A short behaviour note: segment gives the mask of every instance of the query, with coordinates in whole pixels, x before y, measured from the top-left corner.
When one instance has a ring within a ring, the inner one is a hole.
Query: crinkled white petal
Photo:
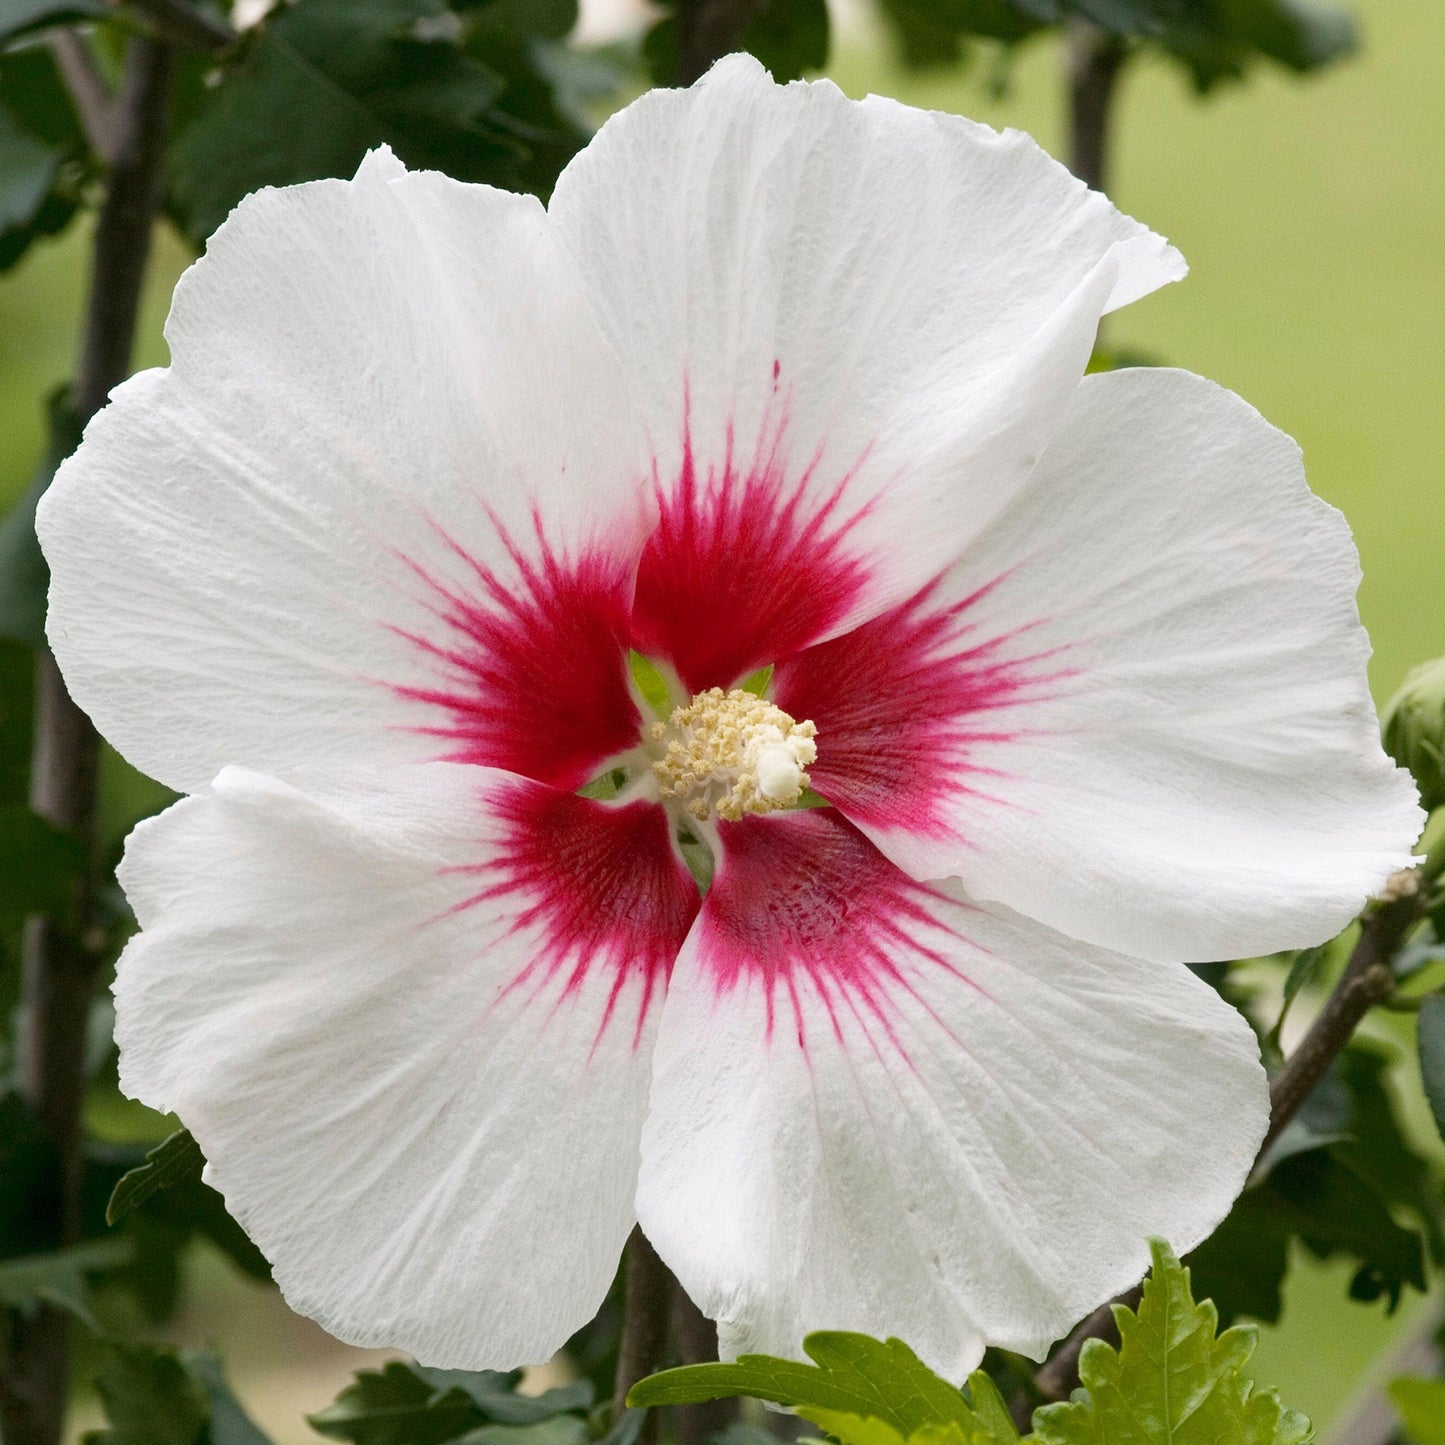
[[[607,333],[628,365],[665,488],[680,478],[685,452],[705,475],[720,476],[729,465],[803,491],[805,515],[839,492],[830,517],[850,517],[849,545],[874,573],[867,601],[879,606],[921,583],[983,526],[1028,474],[1087,360],[1099,316],[1183,275],[1179,253],[1076,180],[1027,137],[874,97],[855,104],[828,82],[776,86],[752,58],[734,55],[688,91],[652,91],[611,119],[562,175],[549,209],[559,235],[591,288]]]
[[[138,767],[180,790],[199,789],[227,762],[278,771],[311,763],[430,758],[446,750],[416,730],[440,720],[397,689],[435,685],[438,661],[411,638],[454,647],[456,634],[438,621],[439,583],[484,598],[484,574],[515,591],[516,554],[537,565],[539,529],[553,553],[565,557],[600,548],[634,560],[652,522],[624,379],[537,201],[427,173],[408,174],[387,151],[370,155],[353,182],[327,181],[252,194],[210,240],[207,255],[180,280],[166,330],[172,366],[140,374],[118,389],[42,502],[38,526],[52,574],[48,636],[73,694],[106,736]]]
[[[526,891],[465,907],[461,902],[495,881],[498,820],[484,789],[517,783],[484,769],[437,765],[401,771],[384,785],[371,774],[309,779],[309,794],[244,770],[226,769],[210,791],[185,800],[132,835],[121,877],[144,930],[125,949],[115,986],[122,1089],[159,1110],[177,1112],[207,1155],[207,1177],[270,1261],[288,1303],[352,1344],[403,1348],[431,1365],[512,1368],[545,1359],[601,1305],[632,1222],[639,1133],[648,1084],[652,1018],[639,1018],[640,974],[616,993],[605,969],[567,987],[577,956],[548,978],[548,939],[534,922],[516,919]],[[508,988],[532,965],[527,986]]]
[[[855,920],[869,913],[859,885],[835,901],[836,933],[820,922],[811,964],[763,981],[769,959],[725,985],[708,944],[717,919],[711,894],[674,974],[659,1035],[638,1202],[639,1222],[686,1290],[717,1324],[724,1357],[755,1351],[799,1358],[806,1333],[830,1328],[901,1337],[945,1377],[960,1381],[990,1344],[1038,1357],[1088,1311],[1137,1280],[1147,1266],[1146,1236],[1165,1236],[1181,1254],[1213,1231],[1242,1187],[1268,1119],[1267,1085],[1254,1038],[1240,1014],[1180,965],[1161,965],[1079,944],[997,906],[969,904],[955,884],[936,885],[919,903],[922,913],[869,940]],[[846,980],[848,956],[873,943],[896,972],[862,992]]]
[[[976,650],[986,707],[967,718],[953,785],[936,790],[936,827],[858,819],[883,850],[918,877],[958,875],[975,895],[996,899],[1070,935],[1151,958],[1202,961],[1259,954],[1319,942],[1341,929],[1394,870],[1407,866],[1423,820],[1412,781],[1383,754],[1365,671],[1370,647],[1357,615],[1358,558],[1344,517],[1308,491],[1297,446],[1235,395],[1186,372],[1151,368],[1086,378],[1026,492],[946,578],[935,599],[940,608],[966,599],[958,648]]]

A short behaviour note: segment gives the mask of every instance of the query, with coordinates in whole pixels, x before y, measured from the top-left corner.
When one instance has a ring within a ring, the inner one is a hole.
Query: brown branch
[[[1260,1152],[1263,1156],[1327,1072],[1369,1009],[1393,991],[1394,975],[1390,964],[1410,929],[1423,915],[1425,898],[1412,871],[1393,879],[1394,896],[1369,910],[1362,919],[1359,938],[1333,992],[1271,1085],[1271,1124]]]
[[[626,1405],[626,1397],[633,1385],[658,1369],[666,1350],[676,1282],[638,1226],[633,1229],[624,1253],[626,1271],[623,1320],[613,1401],[614,1419],[619,1418]],[[657,1411],[652,1411],[647,1420],[638,1445],[647,1445],[657,1437]]]
[[[1129,53],[1125,40],[1088,21],[1076,18],[1069,22],[1067,41],[1070,170],[1093,189],[1104,191],[1108,168],[1108,147],[1113,107],[1122,70]]]
[[[716,1325],[702,1313],[686,1293],[680,1287],[674,1292],[673,1331],[683,1364],[712,1362],[718,1360],[718,1338]],[[704,1445],[738,1418],[740,1402],[735,1396],[675,1408],[677,1445]]]
[[[1384,999],[1395,988],[1391,961],[1424,911],[1424,897],[1417,874],[1408,871],[1393,879],[1384,901],[1371,907],[1362,918],[1360,935],[1343,972],[1322,1009],[1270,1087],[1271,1119],[1259,1156],[1263,1157],[1329,1070],[1370,1008]],[[1096,1337],[1117,1345],[1118,1334],[1112,1311],[1116,1303],[1137,1309],[1143,1291],[1139,1286],[1099,1308],[1083,1321],[1035,1374],[1035,1387],[1044,1400],[1064,1400],[1079,1383],[1078,1364],[1083,1345]],[[1023,1407],[1015,1400],[1015,1414]]]
[[[157,208],[173,71],[171,47],[144,35],[131,39],[115,115],[108,184],[96,223],[90,291],[73,397],[81,421],[90,419],[129,370],[141,290]],[[85,1086],[83,1045],[94,979],[101,960],[87,938],[99,880],[93,873],[81,886],[68,917],[32,917],[26,928],[18,1035],[19,1088],[56,1147],[60,1164],[60,1235],[63,1243],[78,1238],[83,1160],[81,1112]],[[54,659],[43,649],[38,653],[30,803],[38,815],[80,837],[92,854],[98,738],[88,719],[68,696]],[[58,1445],[62,1433],[68,1383],[68,1318],[62,1312],[45,1307],[30,1317],[11,1317],[6,1356],[0,1368],[0,1434],[8,1445]]]
[[[681,0],[678,9],[678,83],[686,87],[705,74],[714,62],[737,47],[743,29],[756,7],[756,0]]]
[[[97,65],[92,51],[85,37],[73,29],[59,29],[48,38],[59,69],[72,98],[88,144],[93,152],[105,162],[113,156],[118,106],[109,84]]]

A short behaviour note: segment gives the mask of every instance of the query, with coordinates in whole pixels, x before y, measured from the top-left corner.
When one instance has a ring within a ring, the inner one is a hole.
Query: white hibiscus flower
[[[815,1327],[900,1335],[955,1379],[992,1343],[1033,1354],[1144,1270],[1148,1233],[1186,1251],[1212,1231],[1241,1186],[1267,1122],[1266,1084],[1250,1029],[1182,963],[1305,945],[1332,935],[1408,856],[1419,823],[1411,787],[1377,746],[1348,528],[1306,489],[1296,447],[1237,398],[1190,374],[1154,369],[1083,377],[1100,315],[1184,274],[1178,253],[1016,135],[815,84],[776,87],[753,61],[731,58],[690,91],[652,91],[611,121],[563,175],[550,206],[370,156],[355,178],[258,193],[240,206],[178,288],[167,332],[173,361],[122,386],[42,504],[54,649],[76,698],[135,765],[191,796],[134,833],[122,876],[144,930],[125,951],[116,987],[123,1088],[192,1128],[231,1209],[269,1257],[289,1302],[343,1338],[459,1367],[542,1359],[598,1308],[635,1219],[719,1332],[723,1350],[792,1353]],[[674,694],[655,718],[629,673],[629,647],[653,660]],[[716,876],[701,895],[678,841],[711,851]],[[621,770],[619,797],[576,791]],[[762,700],[741,682],[771,663]]]

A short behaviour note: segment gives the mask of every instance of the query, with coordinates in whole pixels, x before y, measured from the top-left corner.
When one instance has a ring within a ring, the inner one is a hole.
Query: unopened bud
[[[1418,666],[1409,673],[1404,684],[1386,706],[1383,721],[1383,738],[1386,751],[1412,775],[1420,792],[1422,806],[1429,812],[1445,803],[1445,713],[1445,657]]]

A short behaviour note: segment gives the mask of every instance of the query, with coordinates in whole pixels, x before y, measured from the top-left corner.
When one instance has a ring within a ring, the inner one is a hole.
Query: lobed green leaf
[[[744,1355],[734,1362],[684,1366],[657,1374],[635,1384],[627,1399],[631,1406],[654,1406],[693,1403],[729,1396],[748,1396],[789,1406],[829,1430],[859,1420],[877,1423],[905,1440],[923,1427],[953,1423],[967,1432],[984,1428],[982,1414],[961,1391],[936,1375],[900,1340],[877,1341],[860,1334],[819,1331],[806,1337],[803,1347],[813,1364],[758,1355]],[[969,1384],[996,1398],[996,1393],[986,1376],[976,1375]],[[855,1445],[878,1445],[891,1434],[876,1441],[857,1440]]]
[[[1255,1348],[1257,1331],[1240,1325],[1217,1335],[1218,1316],[1212,1301],[1194,1302],[1189,1273],[1163,1241],[1151,1241],[1153,1266],[1138,1313],[1115,1307],[1122,1341],[1117,1351],[1099,1339],[1087,1343],[1080,1358],[1081,1391],[1069,1402],[1044,1407],[1035,1413],[1033,1439],[1040,1445],[1211,1445],[1222,1440],[1234,1445],[1302,1445],[1314,1437],[1308,1423],[1296,1412],[1283,1408],[1273,1391],[1259,1391],[1242,1371]]]

